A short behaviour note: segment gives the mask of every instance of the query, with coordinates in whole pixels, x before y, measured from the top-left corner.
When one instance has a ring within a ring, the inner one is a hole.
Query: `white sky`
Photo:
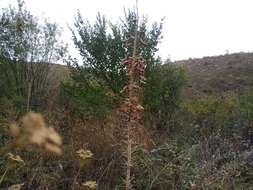
[[[223,54],[228,50],[230,53],[244,51],[253,51],[253,0],[139,0],[139,9],[140,13],[148,16],[151,21],[159,21],[162,17],[166,17],[163,32],[164,38],[159,47],[159,54],[165,60],[170,54],[171,60],[176,60],[214,55]],[[136,0],[26,0],[26,4],[29,10],[35,15],[40,16],[49,17],[52,21],[56,21],[64,30],[63,37],[65,42],[71,43],[71,34],[67,29],[66,24],[73,24],[75,12],[79,8],[83,17],[93,21],[98,11],[99,11],[112,21],[117,21],[119,17],[123,17],[123,7],[130,8],[134,6]],[[17,0],[0,0],[0,7],[5,7],[9,4],[15,4]],[[72,48],[70,52],[75,52]]]

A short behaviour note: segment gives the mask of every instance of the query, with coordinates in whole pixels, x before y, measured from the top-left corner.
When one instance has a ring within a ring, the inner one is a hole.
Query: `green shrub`
[[[253,151],[243,151],[238,149],[238,143],[234,140],[229,141],[218,135],[214,136],[210,136],[206,141],[202,141],[197,145],[192,146],[192,148],[188,149],[188,153],[189,159],[192,164],[191,171],[193,171],[192,176],[193,177],[191,181],[193,185],[197,187],[201,187],[204,189],[215,189],[219,190],[240,189],[251,189],[248,187],[252,186],[252,171],[253,167],[252,162],[252,157]]]
[[[103,81],[98,79],[84,69],[73,75],[72,80],[68,81],[62,83],[61,92],[61,104],[65,106],[66,109],[70,110],[72,114],[79,117],[84,119],[99,118],[105,118],[107,114],[111,111],[116,100],[116,98],[111,90],[107,88]]]
[[[125,12],[125,18],[120,20],[116,25],[112,23],[99,13],[97,15],[95,23],[91,24],[88,20],[84,19],[78,11],[75,21],[75,28],[72,29],[73,41],[82,58],[82,62],[76,63],[76,60],[70,59],[66,61],[74,67],[78,69],[78,64],[83,66],[89,69],[88,72],[92,73],[98,80],[102,80],[107,87],[116,94],[118,94],[126,83],[126,68],[121,62],[125,55],[131,55],[133,50],[131,47],[128,51],[124,46],[127,36],[135,29],[133,24],[135,21],[136,15],[135,11],[130,10]],[[145,43],[140,50],[139,54],[145,59],[146,69],[147,70],[155,64],[160,63],[160,59],[154,54],[158,51],[157,46],[161,38],[162,23],[151,23],[151,28],[148,27],[148,19],[144,17],[145,18],[140,19],[140,32]]]
[[[164,65],[158,65],[150,69],[149,73],[146,77],[146,84],[144,90],[144,95],[143,104],[145,108],[146,113],[150,113],[153,119],[154,117],[156,128],[168,128],[169,123],[172,119],[175,113],[178,109],[181,102],[181,97],[182,91],[187,79],[185,71],[181,66],[173,64],[168,64]]]
[[[228,92],[220,96],[216,96],[212,95],[203,97],[196,97],[185,101],[181,104],[180,111],[177,116],[178,123],[182,131],[183,136],[191,138],[195,143],[202,139],[205,139],[211,135],[216,134],[220,134],[224,137],[228,138],[232,138],[238,135],[242,137],[250,131],[250,126],[252,126],[251,118],[253,117],[253,94],[251,90],[245,90],[239,94],[232,92]]]
[[[148,153],[140,148],[138,150],[136,153],[136,157],[133,171],[135,179],[134,182],[134,189],[139,190],[148,190],[157,189],[161,190],[176,189],[181,189],[186,186],[184,183],[182,178],[184,170],[185,164],[188,162],[185,156],[183,158],[183,154],[175,142],[170,142],[159,146],[157,148],[153,149],[151,153]]]

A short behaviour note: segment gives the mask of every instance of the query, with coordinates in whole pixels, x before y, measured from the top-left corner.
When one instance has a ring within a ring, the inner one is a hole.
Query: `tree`
[[[126,53],[131,54],[132,48],[129,53],[123,46],[124,40],[127,36],[127,35],[134,30],[133,22],[136,17],[135,13],[129,10],[127,13],[125,10],[125,20],[121,20],[120,24],[113,24],[98,12],[96,23],[92,26],[89,22],[84,20],[79,11],[77,14],[75,25],[76,32],[73,28],[72,30],[74,42],[83,59],[83,68],[92,68],[92,71],[97,78],[104,80],[114,93],[119,93],[120,89],[124,86],[125,81],[125,73],[126,71],[124,66],[122,66],[121,61],[124,57]],[[148,19],[144,17],[141,22],[140,27],[140,32],[145,42],[145,46],[141,50],[140,54],[147,60],[146,64],[148,69],[149,65],[157,63],[160,61],[155,54],[158,49],[156,48],[161,38],[162,23],[153,23],[152,28],[149,30],[147,26]]]
[[[0,15],[0,80],[1,78],[0,87],[2,89],[0,93],[0,98],[4,98],[12,99],[12,101],[19,99],[22,107],[26,106],[28,110],[31,103],[36,104],[41,103],[44,97],[43,96],[46,92],[46,82],[50,64],[60,59],[66,50],[66,46],[59,40],[60,32],[59,27],[54,23],[46,21],[42,24],[39,24],[39,20],[30,13],[25,7],[24,1],[18,0],[18,8],[11,7],[3,9]]]
[[[116,104],[120,102],[121,95],[120,90],[127,84],[126,67],[121,64],[121,60],[125,58],[125,55],[132,55],[133,49],[130,45],[128,49],[123,47],[126,42],[125,39],[134,38],[130,34],[134,33],[136,14],[133,10],[125,11],[125,18],[120,20],[117,24],[113,24],[98,13],[96,22],[92,25],[88,20],[84,20],[78,11],[75,23],[75,28],[71,30],[73,34],[73,40],[82,58],[82,63],[78,63],[76,59],[69,59],[68,62],[71,66],[72,70],[72,74],[71,81],[63,84],[64,104],[75,113],[79,111],[78,115],[88,116],[105,116],[111,108],[117,107]],[[183,68],[179,66],[172,64],[167,61],[165,65],[162,65],[162,60],[155,54],[158,51],[157,46],[162,38],[161,34],[162,28],[162,23],[154,23],[149,27],[148,19],[143,17],[140,21],[138,34],[144,46],[139,47],[139,54],[145,61],[145,81],[143,93],[143,105],[147,114],[149,119],[154,118],[154,125],[158,128],[168,127],[168,123],[178,108],[180,101],[180,96],[184,85],[186,81],[186,76]],[[96,89],[91,85],[91,81],[96,81],[97,84]],[[92,96],[95,101],[90,101]],[[148,116],[151,112],[152,117]]]
[[[67,105],[71,107],[76,110],[83,106],[87,105],[87,101],[90,101],[86,97],[93,91],[89,89],[89,75],[107,91],[103,91],[104,96],[112,100],[110,103],[115,104],[121,96],[120,93],[121,89],[126,85],[126,67],[121,64],[121,60],[127,55],[131,55],[133,50],[132,46],[128,49],[124,48],[125,39],[133,37],[128,35],[133,33],[135,25],[133,24],[136,18],[136,13],[130,10],[125,12],[125,18],[120,20],[116,25],[112,23],[99,13],[98,13],[96,21],[93,25],[88,21],[83,19],[79,11],[75,21],[75,28],[71,28],[74,43],[82,58],[82,63],[78,63],[75,59],[69,59],[68,62],[72,69],[72,77],[71,82],[63,84],[63,90],[66,96],[66,88],[68,95],[64,99],[68,98],[71,102]],[[146,60],[145,65],[145,71],[149,74],[153,69],[155,67],[161,63],[160,57],[156,56],[157,46],[161,38],[162,23],[153,23],[151,28],[148,27],[148,19],[144,17],[140,20],[139,34],[144,43],[144,46],[140,48],[140,55]],[[93,97],[98,100],[95,106],[99,105],[104,107],[105,103],[103,98],[100,102],[96,97],[96,93],[93,93]],[[80,106],[73,107],[73,102],[79,101],[83,103],[78,105]],[[82,91],[81,96],[73,93],[77,91]],[[87,109],[90,110],[97,110],[95,109]],[[79,89],[74,90],[75,87]],[[72,89],[71,91],[67,89]]]

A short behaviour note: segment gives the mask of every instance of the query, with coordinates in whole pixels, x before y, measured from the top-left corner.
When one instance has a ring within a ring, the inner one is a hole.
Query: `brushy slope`
[[[236,53],[234,54],[230,54],[210,57],[206,57],[199,59],[193,59],[178,61],[174,63],[178,64],[182,64],[186,69],[189,75],[189,81],[186,90],[186,96],[196,96],[215,94],[219,94],[228,91],[239,91],[245,88],[253,85],[253,53]]]
[[[195,59],[192,59],[177,61],[173,63],[183,65],[187,72],[189,77],[188,84],[186,88],[186,96],[199,96],[204,95],[219,94],[223,92],[230,91],[239,91],[247,87],[253,86],[253,53],[235,53],[233,54],[229,54],[217,56],[213,56]],[[63,65],[53,64],[50,70],[50,82],[54,88],[59,85],[60,81],[67,78],[70,73],[67,67]]]

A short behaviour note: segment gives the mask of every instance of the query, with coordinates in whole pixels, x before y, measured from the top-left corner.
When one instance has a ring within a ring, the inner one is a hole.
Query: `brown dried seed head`
[[[62,144],[62,140],[60,136],[54,129],[55,128],[49,127],[47,130],[48,136],[47,134],[47,139],[51,142],[57,145],[61,145]]]
[[[42,129],[33,129],[35,130],[28,132],[30,133],[25,135],[27,135],[27,139],[29,144],[35,144],[39,146],[40,146],[44,143],[46,138],[47,138],[47,130],[44,128],[40,128]]]
[[[31,112],[27,114],[21,119],[22,126],[23,126],[25,131],[29,132],[35,128],[42,128],[46,125],[45,124],[43,117],[39,114],[32,112]]]
[[[62,140],[59,134],[51,127],[47,128],[44,121],[43,117],[39,114],[31,112],[30,112],[21,119],[21,130],[19,131],[18,132],[17,127],[13,126],[10,128],[10,132],[18,137],[14,140],[16,141],[18,145],[23,146],[23,147],[27,145],[37,145],[47,151],[53,153],[60,155],[61,153],[60,145],[62,144]],[[19,136],[16,135],[19,134]]]

